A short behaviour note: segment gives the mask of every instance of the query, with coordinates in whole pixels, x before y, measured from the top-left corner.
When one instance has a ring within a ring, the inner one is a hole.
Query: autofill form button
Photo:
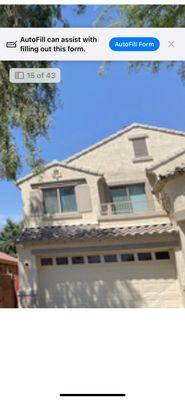
[[[110,40],[109,45],[112,51],[154,51],[158,50],[160,46],[160,42],[157,38],[149,37],[115,37]]]

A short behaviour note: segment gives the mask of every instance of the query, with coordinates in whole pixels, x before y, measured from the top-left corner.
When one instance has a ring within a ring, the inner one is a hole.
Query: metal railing
[[[100,215],[103,216],[109,216],[123,214],[147,213],[149,210],[148,203],[145,201],[138,201],[133,203],[132,201],[121,201],[123,202],[106,203],[102,203],[100,206]]]

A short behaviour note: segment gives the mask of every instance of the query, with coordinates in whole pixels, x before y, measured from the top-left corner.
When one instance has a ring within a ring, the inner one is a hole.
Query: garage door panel
[[[156,262],[124,263],[123,264],[115,263],[108,264],[75,265],[43,267],[39,267],[40,301],[42,307],[98,307],[102,308],[111,307],[164,307],[168,304],[173,307],[177,307],[181,306],[181,296],[178,282],[176,278],[176,269],[172,262],[168,261]]]
[[[125,263],[120,265],[119,263],[112,263],[109,265],[103,264],[79,265],[81,266],[75,265],[76,266],[69,265],[65,266],[61,266],[39,267],[42,269],[41,274],[47,278],[47,274],[52,280],[59,279],[66,279],[70,281],[76,280],[80,279],[80,281],[86,281],[99,280],[103,280],[110,276],[114,279],[169,279],[176,279],[176,270],[174,264],[169,264],[169,260],[168,262],[152,263],[143,262],[137,263]]]
[[[42,293],[42,303],[44,306],[55,307],[77,307],[81,308],[87,307],[91,308],[98,307],[102,308],[111,307],[134,307],[137,301],[139,307],[140,300],[140,296],[136,291],[131,283],[126,281],[122,282],[121,281],[117,282],[115,281],[111,283],[99,280],[99,281],[86,282],[76,281],[77,282],[67,281],[58,283],[50,289],[45,289]]]

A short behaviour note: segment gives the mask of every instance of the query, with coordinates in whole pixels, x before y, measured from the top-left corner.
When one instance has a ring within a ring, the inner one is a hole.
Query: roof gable
[[[82,166],[77,166],[74,164],[69,164],[72,162],[104,145],[116,139],[121,136],[131,132],[133,130],[138,129],[142,129],[146,131],[156,131],[173,135],[183,136],[185,139],[185,132],[174,130],[153,126],[136,123],[133,123],[112,135],[79,152],[70,157],[62,162],[57,160],[54,161],[46,165],[43,169],[43,172],[50,168],[57,167],[70,168],[77,171],[99,176],[103,176],[102,172],[87,168],[83,168]],[[17,181],[17,186],[19,186],[26,181],[39,174],[31,173],[22,178]]]
[[[61,162],[56,160],[44,166],[43,171],[43,172],[47,170],[48,169],[55,167],[60,167],[74,170],[75,171],[83,172],[87,174],[99,176],[103,176],[103,173],[99,171],[95,171],[90,169],[80,167],[73,165],[68,165],[64,162]],[[34,173],[29,174],[17,181],[17,186],[21,185],[21,184],[27,180],[31,179],[34,175]],[[35,174],[35,176],[38,175],[40,174]]]
[[[99,147],[104,145],[111,141],[112,141],[125,134],[128,133],[133,130],[138,128],[151,131],[156,131],[171,134],[173,135],[184,136],[185,139],[185,132],[181,131],[173,130],[165,128],[147,125],[136,123],[130,124],[132,125],[127,126],[121,130],[112,135],[111,135],[104,139],[85,149],[81,151],[66,159],[65,158],[65,163],[67,164],[96,149]]]

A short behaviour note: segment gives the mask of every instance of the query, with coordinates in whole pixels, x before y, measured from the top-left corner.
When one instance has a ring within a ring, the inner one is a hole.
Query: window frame
[[[118,189],[122,188],[126,190],[126,192],[127,200],[125,201],[131,201],[129,190],[129,187],[137,186],[142,185],[144,187],[144,191],[147,198],[146,183],[145,181],[141,182],[137,182],[128,184],[124,184],[114,185],[109,186],[111,200],[112,200],[111,191],[111,189]]]
[[[135,159],[139,159],[147,157],[149,157],[149,151],[148,149],[146,137],[137,137],[132,139],[132,143],[134,154]],[[143,141],[144,145],[144,147],[143,145],[145,152],[146,150],[146,154],[141,154],[143,155],[135,154],[137,153],[137,149],[136,149],[135,145],[137,141]]]
[[[130,197],[129,193],[128,188],[129,185],[126,185],[122,184],[124,185],[119,185],[111,186],[109,187],[111,202],[114,203],[111,192],[111,189],[115,190],[116,189],[125,189],[126,193],[127,200],[125,200],[129,202],[130,201]],[[130,186],[132,186],[131,184]],[[134,184],[133,185],[134,187]]]
[[[86,264],[85,257],[83,254],[82,256],[80,255],[78,256],[77,254],[75,257],[75,255],[71,257],[71,264],[74,265],[82,265]],[[81,260],[80,262],[74,262],[75,259],[80,259],[78,260],[82,259]]]
[[[87,263],[90,264],[101,264],[101,255],[99,254],[93,254],[95,255],[90,254],[92,255],[87,255]],[[98,259],[98,261],[92,261],[93,259],[93,257],[97,257]]]
[[[122,263],[132,262],[136,262],[136,260],[135,253],[133,252],[129,252],[131,253],[121,253],[120,255],[120,259]],[[123,260],[124,256],[131,256],[134,258],[132,259],[124,260],[124,258]]]
[[[47,187],[42,189],[42,196],[43,210],[45,215],[55,215],[74,214],[78,212],[78,205],[76,191],[76,185],[67,185],[65,186],[58,186],[51,188],[47,188]],[[76,204],[76,210],[74,211],[63,211],[62,208],[62,204],[61,200],[60,189],[70,188],[68,187],[72,188],[70,187],[74,188],[74,192]],[[44,191],[47,190],[56,190],[57,198],[58,212],[54,213],[48,213],[46,210],[44,196]]]
[[[134,213],[133,207],[133,203],[132,199],[130,195],[129,187],[143,186],[145,197],[146,197],[147,211],[143,211],[144,213],[149,212],[149,201],[148,194],[146,188],[146,181],[141,181],[143,182],[137,182],[133,183],[113,185],[109,186],[109,191],[111,203],[116,205],[116,202],[114,202],[112,197],[111,190],[112,189],[118,189],[122,188],[125,189],[127,199],[124,201],[129,203],[130,211],[130,213]]]
[[[40,257],[40,266],[43,267],[53,267],[54,265],[54,261],[53,257]],[[46,264],[43,264],[42,261],[43,260],[51,260],[52,262],[47,264],[47,261]]]
[[[111,263],[115,263],[119,262],[118,255],[117,253],[111,254],[111,253],[109,254],[105,254],[103,255],[104,263],[108,264]],[[112,257],[114,258],[115,256],[115,260],[112,259],[111,261],[111,257]],[[107,258],[110,257],[110,259]]]
[[[64,266],[68,266],[69,264],[69,257],[67,256],[57,256],[59,257],[55,257],[55,264],[57,267]],[[58,260],[61,259],[68,261],[66,262],[58,263]]]
[[[54,187],[55,188],[49,188],[45,187],[47,188],[42,189],[42,199],[43,211],[44,215],[50,215],[59,214],[59,211],[57,212],[55,213],[50,213],[46,211],[45,200],[44,196],[44,192],[50,190],[58,190]],[[59,209],[58,196],[58,195],[56,196],[57,200],[57,203],[58,211]]]
[[[154,252],[150,251],[141,251],[137,252],[137,258],[139,262],[146,262],[153,261],[153,255],[152,253]],[[142,255],[146,254],[150,255],[150,258],[142,259],[141,260],[140,255],[144,254]]]
[[[159,250],[155,251],[154,252],[154,257],[156,261],[167,261],[171,260],[171,255],[169,250],[164,250],[158,251]],[[157,254],[168,254],[168,257],[164,258],[157,258]]]

